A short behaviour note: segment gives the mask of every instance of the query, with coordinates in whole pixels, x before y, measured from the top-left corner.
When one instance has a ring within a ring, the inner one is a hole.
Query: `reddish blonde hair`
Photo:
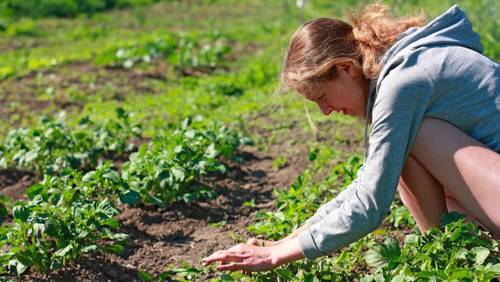
[[[319,82],[334,78],[336,74],[335,64],[342,62],[350,61],[357,67],[361,69],[365,78],[372,79],[377,77],[381,67],[378,62],[380,57],[396,40],[401,33],[411,27],[425,25],[426,19],[422,12],[417,16],[405,18],[392,17],[389,13],[389,6],[376,3],[368,6],[360,13],[351,12],[348,14],[351,24],[336,19],[326,18],[318,18],[306,22],[292,35],[285,57],[281,74],[281,87],[286,88],[292,88],[309,98],[314,98],[314,92]]]

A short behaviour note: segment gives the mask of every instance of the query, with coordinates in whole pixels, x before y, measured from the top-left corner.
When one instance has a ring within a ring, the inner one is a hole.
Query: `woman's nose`
[[[326,103],[322,101],[320,101],[317,103],[320,109],[324,115],[328,115],[332,112],[332,108]]]

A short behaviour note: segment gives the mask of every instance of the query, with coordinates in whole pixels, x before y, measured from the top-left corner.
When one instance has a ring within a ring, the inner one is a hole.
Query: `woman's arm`
[[[414,62],[414,57],[398,65],[406,69],[394,69],[382,82],[373,110],[373,122],[369,142],[369,153],[365,163],[363,171],[359,172],[356,179],[347,188],[352,192],[349,198],[344,201],[339,208],[331,212],[320,221],[313,224],[307,232],[301,233],[299,240],[304,255],[309,259],[314,259],[332,252],[361,238],[378,227],[385,217],[389,209],[395,193],[402,168],[411,149],[432,94],[433,86],[425,71]]]

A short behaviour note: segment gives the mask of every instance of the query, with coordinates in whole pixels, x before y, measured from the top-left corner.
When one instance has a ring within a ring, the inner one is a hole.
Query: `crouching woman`
[[[216,252],[203,260],[207,264],[219,261],[218,270],[266,271],[285,263],[305,258],[312,259],[329,254],[361,238],[378,227],[388,212],[396,190],[416,221],[421,233],[439,224],[441,215],[448,211],[456,211],[466,214],[468,219],[475,222],[496,237],[500,236],[500,68],[498,63],[482,54],[483,48],[466,15],[456,5],[425,25],[423,17],[397,18],[390,17],[386,6],[375,4],[367,7],[361,16],[351,15],[352,25],[336,19],[322,18],[307,21],[292,36],[285,58],[282,71],[282,82],[316,104],[325,115],[336,112],[365,118],[365,161],[355,180],[333,200],[323,205],[304,225],[282,240],[275,242],[254,239],[226,250]]]

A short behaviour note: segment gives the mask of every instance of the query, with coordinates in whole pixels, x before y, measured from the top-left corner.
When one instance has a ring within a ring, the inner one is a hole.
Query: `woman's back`
[[[421,58],[426,61],[426,65],[433,66],[426,68],[434,84],[434,90],[425,116],[439,118],[447,121],[490,148],[496,152],[500,152],[500,79],[500,65],[482,54],[470,49],[458,46],[430,48],[421,54]]]
[[[475,139],[496,151],[500,151],[500,80],[500,65],[482,54],[483,48],[476,33],[472,31],[472,27],[465,14],[455,6],[425,26],[418,29],[413,28],[404,33],[401,37],[387,52],[380,60],[385,64],[377,82],[379,90],[383,84],[404,84],[407,80],[409,85],[414,84],[419,78],[426,81],[413,90],[421,95],[429,95],[423,116],[433,117],[445,120],[459,128]]]

